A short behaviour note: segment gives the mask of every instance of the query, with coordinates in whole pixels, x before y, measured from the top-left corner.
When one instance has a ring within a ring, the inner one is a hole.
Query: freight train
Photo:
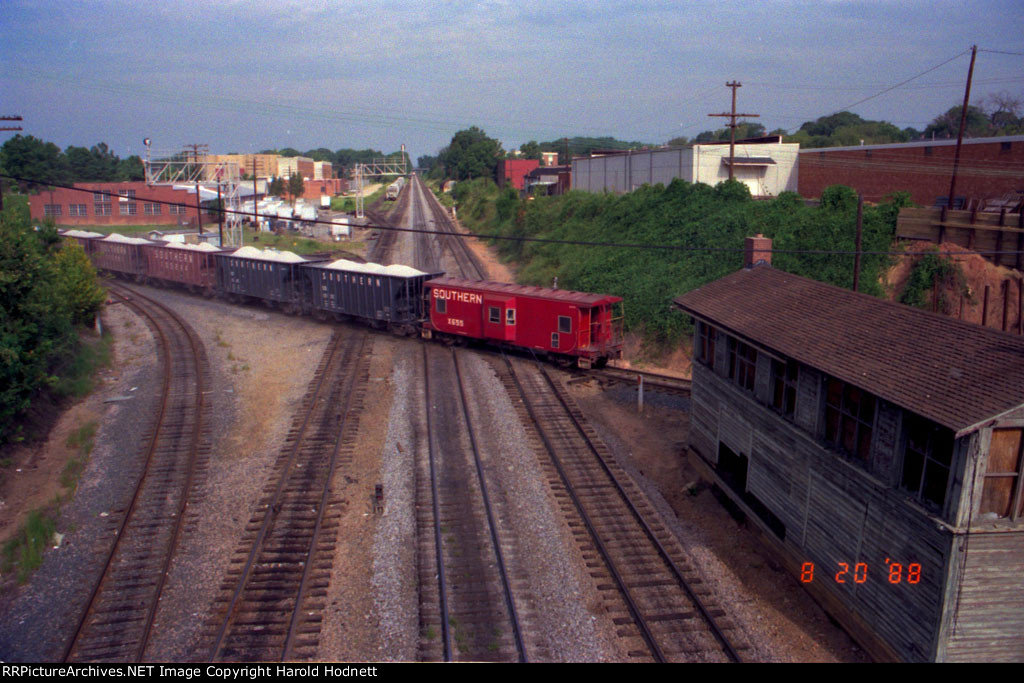
[[[235,303],[261,303],[290,313],[311,315],[322,320],[356,320],[402,335],[415,335],[452,344],[478,342],[533,350],[562,365],[599,366],[622,355],[622,298],[614,296],[448,277],[442,272],[423,272],[405,265],[383,265],[321,256],[300,256],[290,252],[256,248],[222,249],[206,244],[194,245],[72,230],[61,233],[81,245],[98,269],[138,282],[181,286],[194,293],[221,297]]]

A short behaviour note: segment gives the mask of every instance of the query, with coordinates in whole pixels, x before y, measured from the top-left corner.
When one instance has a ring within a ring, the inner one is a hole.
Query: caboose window
[[[559,337],[558,333],[552,333],[551,338],[551,347],[554,348],[558,348],[558,345]]]
[[[489,322],[492,323],[500,324],[501,320],[501,312],[499,307],[488,307]]]
[[[446,312],[446,300],[438,297],[439,298],[435,298],[436,304],[436,310],[438,313],[445,314]]]
[[[572,319],[568,316],[558,316],[558,328],[560,333],[571,333],[572,329]]]
[[[510,308],[506,310],[506,325],[515,325],[515,309]]]

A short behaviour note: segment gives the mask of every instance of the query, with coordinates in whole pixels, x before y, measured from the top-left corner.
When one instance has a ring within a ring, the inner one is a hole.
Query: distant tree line
[[[923,131],[910,127],[901,129],[886,121],[867,120],[852,112],[842,111],[803,123],[795,133],[790,134],[784,129],[766,130],[765,126],[757,122],[741,121],[737,124],[736,139],[760,137],[768,135],[782,135],[784,142],[798,142],[802,148],[818,148],[838,146],[855,146],[861,144],[883,144],[935,139],[955,139],[958,134],[962,110],[962,105],[956,105],[933,119]],[[977,138],[1024,134],[1024,101],[1005,92],[991,95],[977,105],[968,105],[964,137]],[[730,128],[723,128],[705,131],[693,138],[678,137],[668,141],[669,146],[725,141],[730,138]]]
[[[0,148],[0,173],[42,183],[69,184],[76,182],[109,182],[142,180],[146,177],[141,159],[134,155],[122,160],[102,142],[89,148],[70,146],[63,151],[52,142],[46,142],[30,135],[24,136],[19,134],[5,141]],[[20,189],[25,192],[31,183],[19,182]]]

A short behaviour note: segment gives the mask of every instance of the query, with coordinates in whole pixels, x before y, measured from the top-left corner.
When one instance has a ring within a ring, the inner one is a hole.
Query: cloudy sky
[[[121,156],[141,153],[141,139],[151,137],[155,149],[172,150],[188,143],[208,143],[213,152],[246,152],[278,147],[377,148],[389,153],[405,143],[413,157],[437,152],[457,130],[476,124],[511,149],[526,141],[586,134],[657,143],[722,125],[707,113],[729,111],[727,80],[740,80],[739,111],[757,113],[765,127],[795,129],[803,122],[847,108],[867,118],[923,129],[932,118],[962,100],[971,44],[990,51],[979,52],[972,91],[973,104],[998,91],[1024,99],[1024,55],[1024,39],[1024,3],[1019,0],[963,2],[910,0],[661,2],[656,0],[430,2],[176,0],[143,3],[132,0],[1,0],[0,11],[0,115],[22,115],[24,132],[65,147],[105,142]],[[921,73],[904,86],[873,96]]]

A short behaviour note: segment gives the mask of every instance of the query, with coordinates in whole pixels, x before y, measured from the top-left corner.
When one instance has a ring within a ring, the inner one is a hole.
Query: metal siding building
[[[646,184],[668,184],[677,177],[688,182],[715,185],[729,178],[729,144],[715,143],[663,149],[635,151],[572,159],[572,188],[593,192],[607,192],[619,193],[632,191]],[[734,178],[746,184],[754,197],[776,196],[783,191],[797,191],[797,172],[799,145],[794,143],[737,143],[735,147],[735,161]]]

